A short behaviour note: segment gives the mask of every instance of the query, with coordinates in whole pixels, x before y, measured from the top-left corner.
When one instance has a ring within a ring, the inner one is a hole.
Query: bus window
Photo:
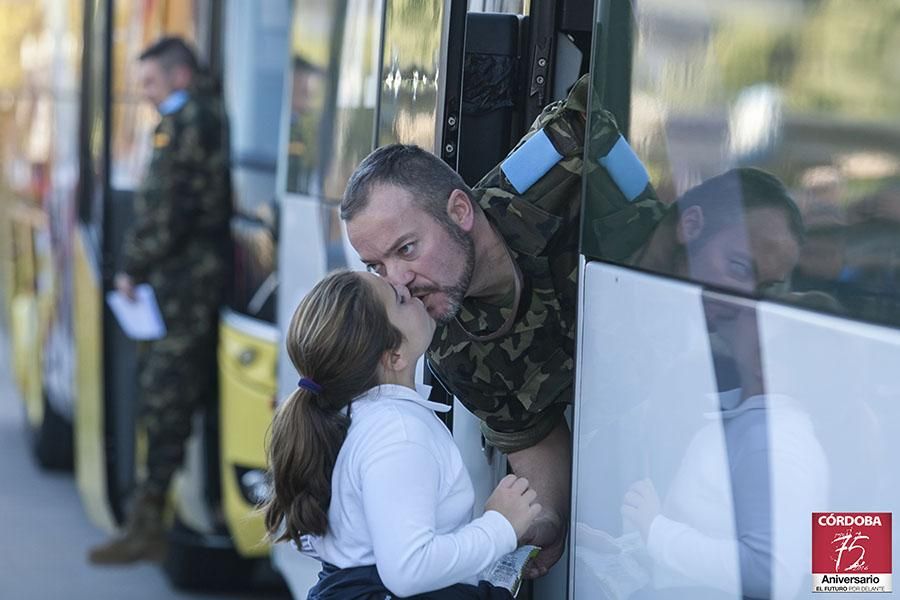
[[[138,79],[137,60],[142,50],[163,35],[178,35],[197,45],[196,29],[197,17],[205,3],[199,0],[186,2],[166,0],[152,3],[115,3],[113,20],[112,77],[111,103],[112,107],[111,166],[110,173],[111,187],[118,190],[136,190],[149,162],[151,148],[150,136],[158,121],[155,108],[143,100]]]
[[[378,146],[399,142],[413,144],[435,152],[436,122],[438,115],[438,88],[439,66],[441,59],[441,30],[428,25],[443,22],[445,3],[414,3],[401,0],[388,0],[386,11],[385,44],[382,59],[382,75]]]
[[[894,66],[900,40],[892,24],[900,15],[897,3],[720,0],[616,2],[598,0],[595,15],[607,38],[595,47],[581,242],[583,255],[575,441],[574,597],[597,590],[616,598],[812,598],[822,571],[810,572],[813,553],[841,551],[830,539],[814,548],[814,511],[874,511],[897,502],[900,484],[888,466],[897,449],[900,326],[900,129],[896,124],[900,98]],[[614,115],[628,140],[610,136],[606,124]],[[835,572],[853,571],[852,562],[832,561]],[[873,566],[886,557],[870,545]]]
[[[296,3],[292,38],[291,91],[286,190],[290,193],[316,197],[337,203],[340,199],[347,181],[356,166],[373,148],[379,48],[382,5],[378,0],[350,3],[345,0],[301,0]]]
[[[231,308],[243,314],[270,322],[275,321],[275,201],[277,186],[278,133],[284,82],[284,66],[287,58],[290,21],[290,5],[288,0],[257,5],[234,0],[225,6],[224,90],[231,128],[231,153],[235,211],[231,226],[234,252],[233,278],[230,286],[229,301]]]
[[[900,91],[892,64],[900,41],[889,25],[900,9],[890,2],[861,9],[851,2],[757,2],[750,5],[733,2],[697,1],[687,10],[681,2],[660,0],[635,7],[629,105],[619,113],[630,120],[629,141],[662,199],[671,203],[672,213],[648,238],[642,255],[610,256],[599,245],[602,215],[593,215],[589,196],[584,225],[585,254],[701,282],[709,286],[887,324],[900,326],[900,130],[896,125]],[[763,172],[755,183],[736,179],[711,191],[733,190],[735,194],[709,205],[721,215],[706,214],[705,227],[692,239],[679,238],[683,209],[674,201],[699,184],[735,168],[755,168]],[[726,222],[732,227],[726,234],[741,248],[730,272],[710,273],[704,264],[702,247],[713,225]],[[781,216],[760,219],[759,204],[778,205],[754,193],[782,195]],[[848,37],[884,42],[849,46],[840,41]],[[610,80],[595,106],[616,95]],[[591,153],[603,158],[607,149],[594,146]],[[602,61],[602,47],[594,61]]]

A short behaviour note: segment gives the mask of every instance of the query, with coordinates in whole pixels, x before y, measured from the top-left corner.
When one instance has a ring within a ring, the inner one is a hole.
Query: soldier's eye
[[[398,254],[403,257],[407,257],[413,252],[415,245],[412,241],[409,243],[405,244],[398,249]]]
[[[366,264],[366,268],[368,272],[379,275],[382,275],[381,270],[382,272],[381,266],[378,264],[370,263],[372,264]]]

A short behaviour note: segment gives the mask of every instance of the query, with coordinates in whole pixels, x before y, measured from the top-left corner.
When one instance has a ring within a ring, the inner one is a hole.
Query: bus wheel
[[[74,463],[74,455],[73,430],[72,423],[57,412],[53,406],[48,400],[47,395],[43,393],[43,418],[39,424],[29,426],[30,440],[33,453],[39,465],[43,468],[49,470],[72,471]]]
[[[196,591],[210,591],[259,590],[276,591],[286,589],[284,582],[271,568],[269,558],[259,559],[245,558],[238,554],[228,533],[210,534],[200,533],[187,526],[176,516],[168,537],[168,549],[163,568],[171,583],[177,588]]]

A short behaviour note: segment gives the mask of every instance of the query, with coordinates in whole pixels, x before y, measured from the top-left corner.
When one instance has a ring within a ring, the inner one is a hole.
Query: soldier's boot
[[[105,543],[90,549],[88,557],[92,564],[127,564],[141,560],[162,561],[165,557],[167,547],[166,532],[163,520],[163,512],[165,504],[165,497],[146,493],[142,493],[138,495],[123,529],[117,536]]]

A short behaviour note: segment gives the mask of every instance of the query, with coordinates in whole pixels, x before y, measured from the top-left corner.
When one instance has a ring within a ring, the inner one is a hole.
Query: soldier
[[[153,286],[167,330],[165,338],[148,343],[140,355],[138,380],[142,415],[147,431],[147,478],[138,484],[122,535],[90,551],[89,559],[95,563],[122,563],[145,559],[161,559],[165,553],[165,532],[162,517],[166,493],[175,470],[181,465],[192,418],[211,379],[215,363],[217,317],[226,275],[231,204],[228,128],[223,103],[208,77],[200,70],[194,53],[181,38],[163,38],[141,53],[139,65],[144,96],[158,108],[161,118],[153,137],[153,153],[147,174],[136,196],[134,221],[124,240],[122,269],[115,279],[116,289],[133,299],[135,283],[146,282]]]
[[[621,173],[636,162],[608,113],[599,110],[592,147],[601,147],[603,155],[583,163],[587,75],[574,88],[567,99],[545,108],[519,146],[472,189],[441,160],[416,147],[399,145],[381,147],[363,161],[349,181],[340,209],[352,244],[369,269],[410,290],[440,324],[427,354],[434,373],[481,420],[485,440],[507,455],[512,471],[530,480],[544,509],[525,541],[544,547],[527,576],[542,576],[559,559],[564,547],[570,500],[571,436],[563,411],[572,400],[576,321],[579,223],[583,174],[599,196],[591,214],[596,230],[609,233],[604,243],[610,254],[623,259],[633,254],[663,216],[663,209],[643,169],[623,179]]]

